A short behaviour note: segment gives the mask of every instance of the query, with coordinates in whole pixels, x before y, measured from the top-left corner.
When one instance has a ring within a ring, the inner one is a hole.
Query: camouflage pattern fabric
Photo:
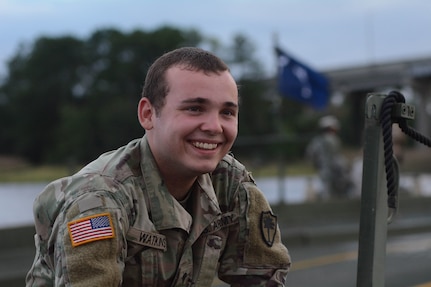
[[[279,227],[268,203],[245,168],[230,155],[225,156],[213,172],[199,177],[186,204],[181,204],[171,196],[159,174],[145,136],[117,150],[102,155],[75,175],[57,180],[49,184],[34,202],[34,212],[36,231],[35,239],[36,251],[34,262],[26,277],[26,286],[210,286],[215,276],[234,286],[284,286],[290,265],[290,257],[287,248],[282,244]]]

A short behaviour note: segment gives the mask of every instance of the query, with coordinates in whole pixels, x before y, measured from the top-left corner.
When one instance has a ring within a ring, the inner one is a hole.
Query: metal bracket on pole
[[[358,259],[357,278],[357,287],[380,287],[385,285],[385,267],[387,231],[387,220],[388,216],[387,197],[387,191],[385,173],[383,142],[380,118],[381,108],[385,95],[379,94],[370,94],[366,102],[365,115],[365,126],[363,160],[362,192],[361,197],[360,221]]]

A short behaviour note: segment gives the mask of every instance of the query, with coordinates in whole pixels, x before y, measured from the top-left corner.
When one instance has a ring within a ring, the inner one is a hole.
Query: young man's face
[[[147,126],[145,126],[149,143],[159,168],[164,175],[189,176],[195,176],[212,171],[223,157],[229,152],[237,135],[238,117],[238,92],[236,83],[228,71],[224,72],[218,75],[213,73],[207,74],[197,71],[192,71],[173,66],[167,71],[166,75],[169,91],[165,99],[165,103],[157,117],[154,108]]]

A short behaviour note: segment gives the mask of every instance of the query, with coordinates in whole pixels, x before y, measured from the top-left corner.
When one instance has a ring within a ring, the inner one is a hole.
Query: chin
[[[199,175],[202,174],[209,173],[213,171],[216,167],[218,163],[214,164],[208,165],[198,167],[195,169],[196,171]]]

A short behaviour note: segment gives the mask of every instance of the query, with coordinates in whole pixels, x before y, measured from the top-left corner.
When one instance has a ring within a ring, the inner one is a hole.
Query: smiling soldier
[[[215,276],[234,286],[284,286],[290,265],[289,252],[282,243],[277,220],[265,198],[244,166],[228,154],[237,135],[239,105],[238,88],[225,63],[212,54],[201,49],[188,47],[168,52],[155,61],[148,71],[138,109],[138,119],[145,131],[145,135],[114,151],[103,154],[76,174],[50,183],[34,202],[36,257],[26,279],[28,286],[210,286]]]

